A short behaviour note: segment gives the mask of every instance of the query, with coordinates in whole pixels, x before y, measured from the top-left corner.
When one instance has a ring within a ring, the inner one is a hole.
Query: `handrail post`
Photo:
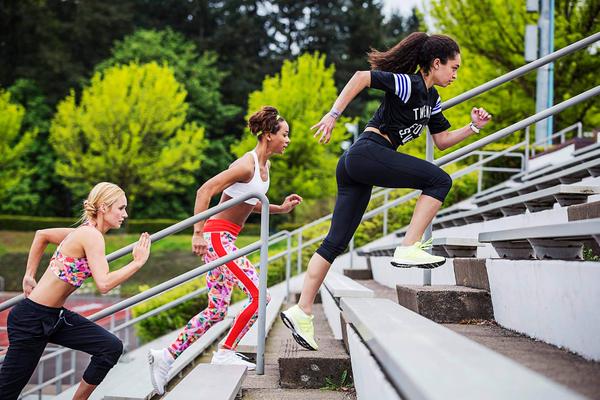
[[[56,357],[55,362],[55,372],[56,376],[60,376],[62,373],[62,368],[63,360],[62,353]],[[55,383],[55,390],[57,394],[61,392],[62,390],[62,379],[58,379]]]
[[[297,274],[300,274],[302,270],[302,235],[303,229],[298,230],[298,238],[297,259]]]
[[[525,127],[525,140],[526,144],[525,148],[524,167],[524,171],[529,171],[529,166],[530,150],[531,152],[530,145],[530,126]]]
[[[288,231],[287,235],[287,239],[286,270],[286,301],[289,302],[290,298],[290,288],[291,266],[291,257],[292,239],[291,235]]]
[[[432,136],[429,132],[425,132],[426,136],[426,160],[433,163],[434,159],[434,150],[433,145],[434,145]],[[431,270],[425,269],[423,272],[423,286],[431,286]],[[432,236],[432,222],[427,227],[424,233],[424,241],[429,240]]]
[[[350,256],[349,267],[351,269],[353,269],[354,248],[354,235],[353,235],[350,241],[349,246],[349,258]]]
[[[44,373],[45,365],[45,361],[42,361],[38,367],[38,384],[40,384],[44,382],[43,378],[45,374]],[[37,391],[38,393],[38,399],[41,400],[42,400],[42,388],[40,387],[41,388]]]
[[[479,169],[478,178],[477,193],[480,193],[482,190],[483,169],[483,165],[481,165]],[[480,152],[478,160],[480,163],[482,160],[483,156]]]
[[[267,275],[268,263],[269,231],[269,203],[266,197],[263,195],[258,198],[261,202],[261,232],[260,236],[261,240],[260,257],[259,288],[258,330],[257,358],[256,371],[257,375],[264,375],[264,356],[266,340],[266,307],[267,285],[268,273]]]
[[[388,232],[388,211],[387,208],[384,212],[383,219],[383,236],[386,236]],[[389,193],[387,190],[384,195],[384,203],[382,204],[387,204],[389,199]]]

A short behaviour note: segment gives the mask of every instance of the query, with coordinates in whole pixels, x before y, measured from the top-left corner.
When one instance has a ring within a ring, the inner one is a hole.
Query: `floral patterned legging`
[[[236,317],[224,343],[224,348],[235,350],[239,342],[257,319],[258,301],[258,274],[256,269],[246,257],[241,257],[208,271],[206,278],[208,290],[208,306],[189,321],[168,349],[175,359],[194,342],[198,339],[214,324],[224,319],[229,306],[234,285],[238,285],[245,293],[249,297],[249,301],[242,311]],[[204,232],[204,238],[208,244],[208,250],[203,260],[207,263],[224,256],[237,250],[235,244],[236,236],[229,232],[224,231],[220,232]],[[271,297],[267,295],[267,303]]]

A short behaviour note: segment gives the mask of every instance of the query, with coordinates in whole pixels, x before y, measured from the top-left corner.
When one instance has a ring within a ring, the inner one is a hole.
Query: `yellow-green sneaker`
[[[424,251],[432,247],[432,241],[431,239],[424,243],[417,242],[411,246],[400,246],[396,248],[393,259],[391,260],[391,264],[396,267],[405,268],[417,267],[420,268],[430,269],[438,267],[445,263],[446,259],[443,257],[430,254]]]
[[[292,334],[297,343],[309,350],[317,350],[318,346],[314,338],[314,331],[313,320],[314,316],[305,314],[298,305],[296,305],[279,314],[285,326],[289,328],[292,332]]]

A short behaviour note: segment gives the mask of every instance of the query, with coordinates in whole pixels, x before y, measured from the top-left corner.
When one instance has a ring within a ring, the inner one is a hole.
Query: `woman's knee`
[[[443,202],[448,194],[452,186],[453,181],[450,175],[441,169],[439,169],[436,174],[432,178],[429,186],[423,190],[423,194],[433,197]]]
[[[209,308],[211,309],[207,309],[207,313],[208,319],[212,322],[210,323],[214,323],[222,321],[227,313],[227,308]]]
[[[124,347],[122,341],[116,336],[112,335],[111,339],[107,343],[105,355],[109,362],[113,365],[115,365],[120,357],[123,353]]]
[[[101,346],[98,346],[97,351],[94,352],[92,359],[95,364],[99,365],[103,368],[107,368],[109,369],[116,365],[120,357],[123,353],[124,348],[121,340],[113,334],[109,333],[106,337]]]

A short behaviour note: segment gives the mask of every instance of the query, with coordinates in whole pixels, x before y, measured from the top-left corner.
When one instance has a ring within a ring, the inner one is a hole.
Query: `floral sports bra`
[[[86,257],[77,258],[64,256],[61,251],[61,247],[64,242],[64,239],[58,247],[50,261],[49,268],[56,274],[59,279],[72,285],[78,288],[83,284],[84,280],[91,276],[92,274]]]

